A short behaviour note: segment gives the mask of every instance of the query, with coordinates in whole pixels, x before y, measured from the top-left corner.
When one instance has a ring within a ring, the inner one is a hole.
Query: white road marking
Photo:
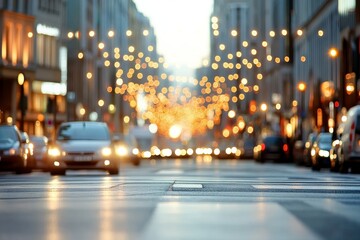
[[[360,190],[360,186],[315,186],[297,185],[252,185],[254,188],[259,189],[264,189],[279,190],[283,190],[287,189],[292,190],[352,190],[357,191],[355,190]]]
[[[203,187],[203,185],[201,184],[191,184],[193,183],[186,184],[188,183],[180,184],[175,184],[177,183],[173,184],[172,188],[173,190],[182,189],[202,189]]]
[[[213,203],[201,202],[197,203],[181,202],[174,202],[158,203],[155,211],[146,227],[141,239],[146,240],[184,239],[215,240],[220,239],[224,240],[237,239],[259,239],[270,240],[274,239],[281,240],[286,240],[290,238],[293,240],[304,240],[302,239],[315,240],[320,239],[296,218],[281,206],[276,203]]]
[[[156,173],[158,174],[173,175],[179,175],[184,173],[184,171],[182,170],[160,170]]]

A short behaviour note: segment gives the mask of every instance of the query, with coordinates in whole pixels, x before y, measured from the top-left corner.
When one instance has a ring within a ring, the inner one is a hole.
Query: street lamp
[[[266,117],[266,112],[268,108],[267,104],[266,103],[262,103],[260,106],[260,109],[263,113],[264,114],[263,123],[265,126],[267,123],[267,119],[266,121],[267,115]]]
[[[339,53],[338,49],[334,47],[331,47],[328,52],[329,57],[332,59],[331,64],[331,76],[333,84],[334,82],[335,89],[337,92],[340,87],[339,84],[340,84],[338,80],[337,79],[337,60]],[[329,128],[330,132],[335,133],[334,128],[336,128],[336,121],[337,115],[336,110],[334,107],[334,98],[333,96],[329,105],[330,114],[329,123]],[[338,93],[335,93],[335,97],[338,96]]]
[[[20,130],[23,131],[24,131],[24,119],[26,111],[26,99],[24,91],[24,87],[25,77],[23,73],[19,73],[17,79],[18,83],[20,86],[20,100],[19,105],[21,114],[20,123]]]
[[[298,84],[298,89],[300,92],[300,100],[301,104],[300,111],[300,137],[302,140],[303,132],[303,123],[305,112],[305,96],[306,87],[307,87],[305,82],[304,81],[300,81]]]
[[[333,60],[331,64],[331,68],[332,80],[337,88],[339,87],[338,84],[336,71],[337,71],[336,67],[336,63],[339,53],[338,49],[334,47],[333,47],[329,49],[328,53],[329,57]],[[335,67],[334,65],[335,63]]]

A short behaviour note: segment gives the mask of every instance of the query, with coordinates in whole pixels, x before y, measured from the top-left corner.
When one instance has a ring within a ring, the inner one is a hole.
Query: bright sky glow
[[[164,56],[167,62],[171,65],[175,65],[179,67],[183,66],[187,66],[194,68],[201,66],[203,58],[208,58],[210,45],[209,39],[210,35],[209,30],[210,20],[210,16],[213,10],[213,0],[134,0],[139,11],[149,18],[152,26],[154,27],[157,40],[158,53]]]

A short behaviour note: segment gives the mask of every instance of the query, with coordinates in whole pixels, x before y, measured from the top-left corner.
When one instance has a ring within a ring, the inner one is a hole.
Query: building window
[[[42,34],[38,34],[37,41],[37,62],[40,66],[53,67],[53,68],[58,67],[58,63],[57,58],[58,58],[57,49],[57,40],[55,37],[47,36]]]
[[[37,61],[39,65],[44,65],[44,35],[40,35],[40,33],[37,38]]]

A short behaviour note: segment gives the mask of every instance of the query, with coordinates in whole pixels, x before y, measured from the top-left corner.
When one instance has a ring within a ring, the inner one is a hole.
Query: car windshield
[[[360,132],[360,115],[357,116],[356,125],[356,129],[355,130],[358,135]]]
[[[46,146],[47,142],[47,139],[42,137],[30,137],[30,141],[36,146]]]
[[[10,127],[0,127],[0,139],[10,139],[17,142],[18,138],[15,131]]]
[[[79,124],[73,125],[69,124],[61,126],[58,132],[58,136],[57,139],[60,140],[110,140],[110,136],[108,131],[107,128],[101,125],[92,125],[87,124],[83,123],[85,124]]]
[[[330,134],[321,134],[319,137],[319,143],[330,144],[332,143],[332,135]]]
[[[283,139],[280,137],[269,137],[264,139],[264,143],[268,145],[280,145],[284,143]]]

